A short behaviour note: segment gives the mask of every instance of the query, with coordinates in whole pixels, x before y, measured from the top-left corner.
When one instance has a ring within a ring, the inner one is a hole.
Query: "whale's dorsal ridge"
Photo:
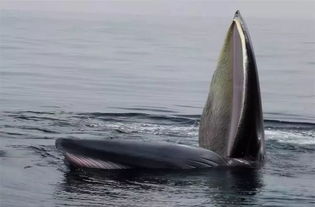
[[[259,82],[254,52],[248,31],[244,21],[239,11],[236,12],[231,25],[228,30],[223,47],[220,54],[216,70],[211,81],[210,91],[201,118],[199,132],[199,143],[201,147],[211,150],[226,158],[236,158],[254,160],[262,160],[265,154],[264,139],[263,121]]]

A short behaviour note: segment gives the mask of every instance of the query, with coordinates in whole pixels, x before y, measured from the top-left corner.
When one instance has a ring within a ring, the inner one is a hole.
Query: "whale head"
[[[211,150],[226,158],[246,159],[252,161],[263,161],[265,152],[263,117],[259,81],[254,53],[248,30],[243,19],[238,11],[237,11],[228,30],[223,47],[220,54],[217,66],[212,79],[208,96],[200,121],[199,136],[199,145],[204,148]]]

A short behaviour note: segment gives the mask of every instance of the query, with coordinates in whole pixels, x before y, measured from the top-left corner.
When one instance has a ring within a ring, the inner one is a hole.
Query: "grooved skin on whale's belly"
[[[126,169],[130,167],[123,165],[116,163],[113,162],[96,159],[91,158],[83,156],[72,154],[67,152],[66,154],[65,152],[65,159],[72,165],[78,167],[86,168],[105,169]]]

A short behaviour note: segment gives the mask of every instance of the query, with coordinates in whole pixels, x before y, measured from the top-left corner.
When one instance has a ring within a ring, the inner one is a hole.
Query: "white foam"
[[[285,143],[297,144],[304,145],[315,145],[315,139],[314,135],[311,130],[309,133],[308,133],[304,131],[295,131],[291,130],[287,131],[279,130],[265,130],[265,135],[267,140],[277,140],[278,142]]]

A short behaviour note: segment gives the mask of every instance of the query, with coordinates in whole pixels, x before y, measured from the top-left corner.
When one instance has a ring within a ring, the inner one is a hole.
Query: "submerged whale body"
[[[119,169],[135,168],[154,169],[184,169],[241,166],[247,166],[251,167],[258,166],[263,163],[265,152],[264,132],[259,82],[255,58],[248,31],[244,22],[239,12],[237,11],[227,33],[223,47],[221,52],[216,70],[212,78],[209,95],[200,120],[199,137],[199,143],[200,147],[194,147],[176,144],[121,140],[95,140],[73,139],[56,139],[56,147],[65,155],[65,160],[70,166],[80,168]]]

